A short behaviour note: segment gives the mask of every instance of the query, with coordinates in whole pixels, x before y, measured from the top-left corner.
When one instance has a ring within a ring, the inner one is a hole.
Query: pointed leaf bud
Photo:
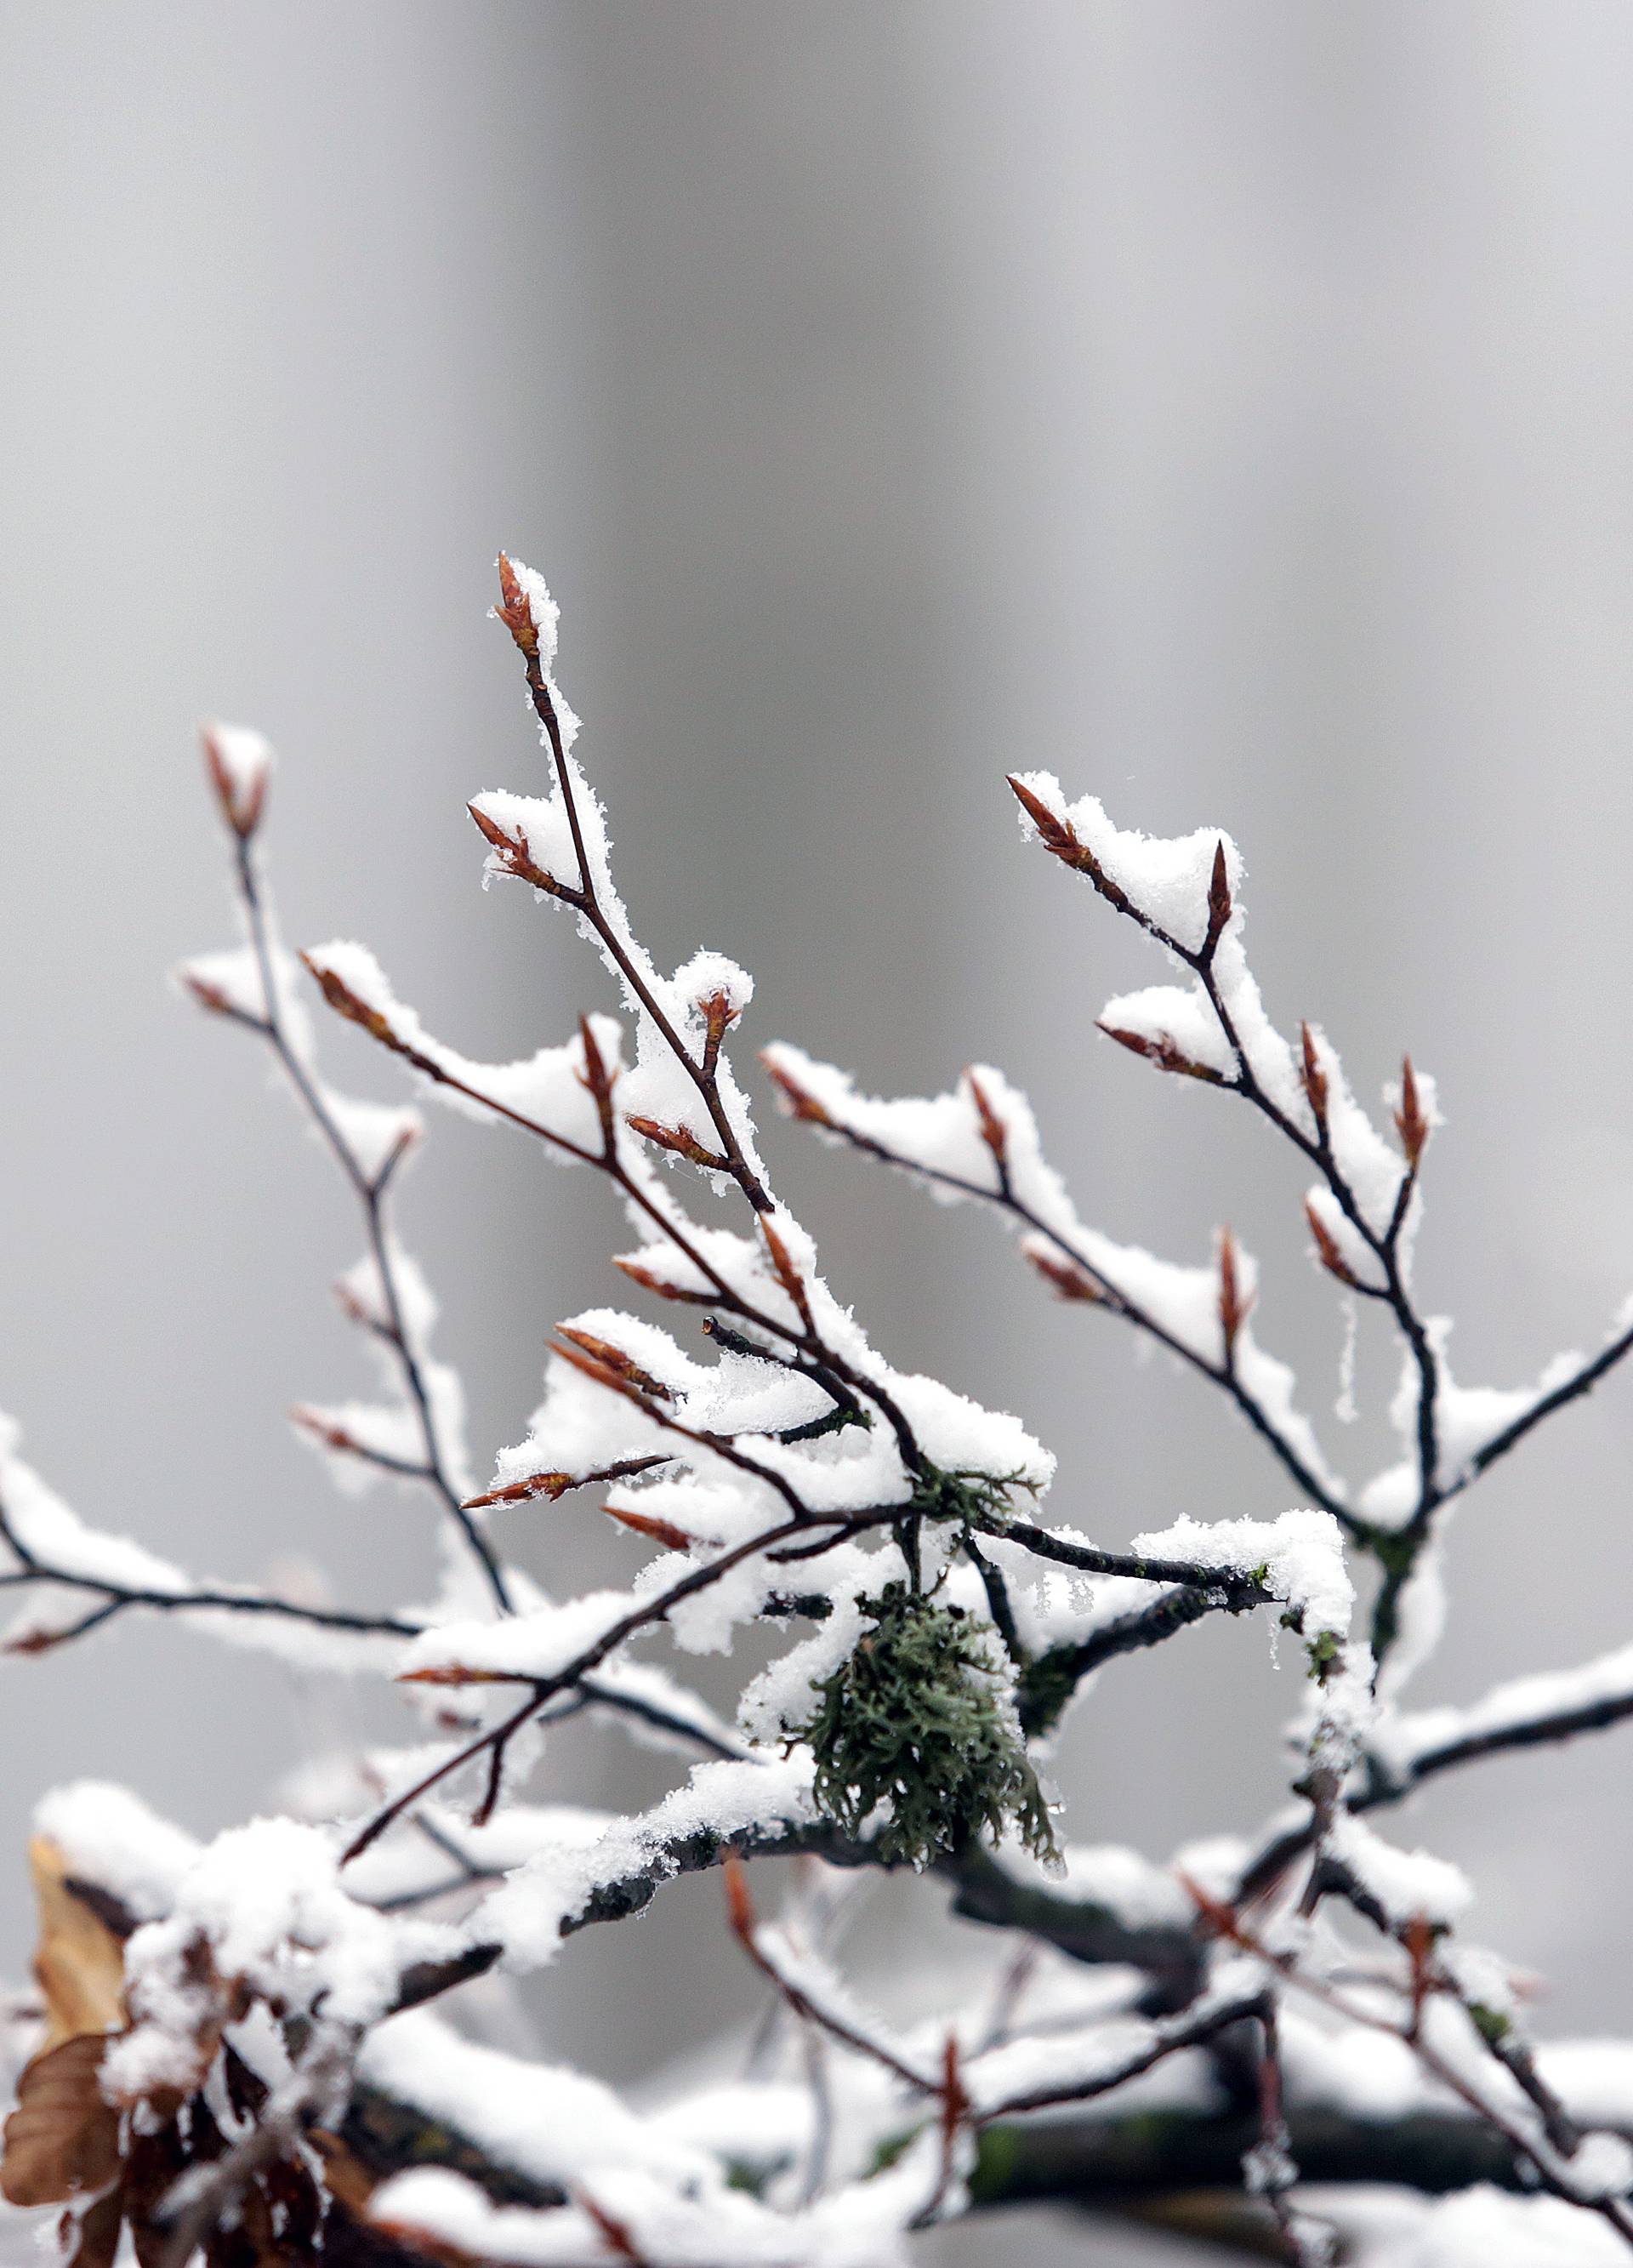
[[[1227,1082],[1218,1070],[1185,1055],[1166,1032],[1149,1035],[1097,1020],[1096,1028],[1122,1046],[1164,1071],[1187,1076],[1209,1084],[1223,1085]]]
[[[662,1545],[666,1550],[685,1555],[695,1551],[702,1540],[695,1537],[669,1521],[609,1502],[603,1505],[602,1511],[617,1523]]]
[[[760,1059],[774,1082],[779,1104],[787,1115],[798,1121],[825,1128],[834,1128],[835,1122],[822,1104],[787,1071],[769,1050],[761,1050]]]
[[[596,1038],[591,1018],[581,1015],[579,1021],[580,1040],[585,1064],[581,1079],[595,1101],[607,1154],[610,1157],[614,1145],[614,1118],[612,1096],[617,1073],[609,1071]]]
[[[1351,1289],[1360,1289],[1359,1280],[1347,1263],[1313,1201],[1306,1198],[1305,1211],[1321,1265],[1338,1280]]]
[[[1008,1129],[993,1107],[975,1071],[966,1069],[965,1079],[977,1116],[982,1138],[994,1158],[1001,1184],[1007,1188],[1007,1153]]]
[[[1320,1137],[1325,1141],[1328,1124],[1327,1115],[1329,1085],[1327,1074],[1320,1066],[1314,1037],[1308,1022],[1300,1024],[1301,1045],[1301,1082]]]
[[[560,1336],[654,1400],[673,1401],[673,1390],[637,1365],[629,1355],[612,1343],[572,1326],[561,1325]]]
[[[1208,902],[1209,920],[1201,957],[1204,964],[1210,961],[1232,911],[1232,902],[1229,882],[1225,843],[1222,838],[1217,843],[1211,872]]]
[[[1227,1363],[1233,1356],[1239,1333],[1254,1304],[1253,1295],[1244,1292],[1240,1280],[1237,1244],[1228,1226],[1220,1232],[1218,1252],[1218,1310]]]
[[[628,1278],[655,1295],[679,1303],[711,1307],[719,1295],[714,1289],[698,1289],[677,1285],[664,1278],[631,1256],[613,1256],[612,1263]]]
[[[656,1145],[684,1158],[689,1162],[705,1169],[723,1172],[729,1169],[727,1160],[703,1145],[687,1128],[666,1124],[646,1116],[629,1115],[625,1121],[631,1130]]]
[[[793,1263],[785,1243],[767,1216],[763,1213],[757,1216],[758,1225],[763,1236],[777,1281],[795,1307],[808,1331],[814,1329],[805,1285]]]
[[[463,1500],[461,1509],[471,1511],[515,1505],[543,1496],[552,1502],[577,1484],[572,1476],[560,1470],[540,1471],[513,1483],[504,1484]]]
[[[527,592],[509,557],[502,552],[497,561],[502,598],[494,613],[505,624],[519,651],[530,659],[537,659],[540,649],[540,633]]]
[[[274,754],[269,744],[257,731],[212,720],[201,725],[200,730],[208,773],[220,808],[228,825],[242,842],[253,836],[262,818]]]
[[[751,1942],[755,1931],[756,1917],[745,1864],[736,1850],[729,1849],[724,1854],[722,1866],[729,1921],[734,1934],[747,1946]]]
[[[1085,1271],[1073,1262],[1057,1256],[1031,1239],[1022,1248],[1026,1260],[1065,1300],[1086,1303],[1106,1303],[1106,1295]]]
[[[1403,1060],[1400,1105],[1394,1113],[1394,1122],[1409,1170],[1416,1172],[1431,1130],[1429,1123],[1422,1108],[1421,1099],[1409,1054]]]

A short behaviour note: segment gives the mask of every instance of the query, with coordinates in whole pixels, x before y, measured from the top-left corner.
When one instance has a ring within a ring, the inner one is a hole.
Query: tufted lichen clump
[[[814,1793],[820,1807],[849,1835],[858,1836],[881,1805],[887,1817],[869,1833],[870,1847],[886,1862],[924,1867],[983,1837],[996,1843],[1008,1828],[1039,1859],[1058,1856],[1045,1800],[1024,1746],[990,1628],[965,1611],[893,1582],[878,1596],[861,1602],[872,1623],[852,1652],[820,1685],[818,1708],[798,1732],[815,1757]]]

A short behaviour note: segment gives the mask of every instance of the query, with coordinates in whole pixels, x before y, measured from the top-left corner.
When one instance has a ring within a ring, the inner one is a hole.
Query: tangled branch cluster
[[[1633,1651],[1500,1689],[1467,1710],[1409,1711],[1404,1695],[1439,1631],[1447,1513],[1466,1488],[1629,1351],[1633,1322],[1520,1394],[1458,1387],[1412,1279],[1434,1087],[1405,1062],[1382,1135],[1317,1027],[1289,1044],[1270,1022],[1244,955],[1239,858],[1227,837],[1128,835],[1041,773],[1011,779],[1027,836],[1159,946],[1181,978],[1109,1003],[1100,1028],[1154,1066],[1244,1101],[1302,1161],[1314,1260],[1399,1339],[1398,1460],[1357,1491],[1337,1477],[1296,1402],[1293,1373],[1254,1336],[1255,1266],[1227,1231],[1201,1267],[1120,1245],[1080,1221],[1021,1094],[986,1066],[938,1099],[878,1100],[788,1045],[762,1058],[791,1118],[1005,1220],[1056,1293],[1126,1323],[1221,1391],[1267,1446],[1298,1506],[1262,1521],[1179,1521],[1115,1550],[1042,1514],[1053,1461],[1017,1421],[888,1362],[822,1279],[812,1239],[773,1190],[731,1051],[753,984],[712,951],[664,976],[639,943],[613,882],[603,812],[572,752],[578,726],[554,681],[557,610],[538,576],[502,558],[499,615],[519,653],[549,772],[546,793],[477,796],[488,870],[567,909],[617,982],[622,1008],[513,1064],[477,1063],[432,1035],[361,945],[284,949],[259,863],[271,754],[254,733],[213,726],[204,747],[243,909],[243,942],[180,972],[196,1002],[267,1047],[357,1200],[365,1251],[337,1286],[343,1310],[382,1361],[389,1396],[291,1413],[341,1476],[417,1488],[439,1516],[442,1580],[429,1602],[348,1610],[194,1577],[131,1541],[87,1526],[0,1443],[0,1582],[24,1596],[8,1649],[42,1653],[133,1612],[166,1612],[327,1670],[394,1677],[420,1719],[416,1737],[313,1780],[289,1811],[197,1845],[120,1791],[86,1783],[48,1797],[37,1819],[43,2004],[0,2170],[13,2206],[63,2205],[63,2243],[88,2268],[130,2236],[143,2262],[433,2259],[673,2268],[883,2268],[938,2220],[1032,2196],[1140,2213],[1296,2262],[1451,2263],[1470,2256],[1621,2258],[1633,2242],[1633,2052],[1531,2044],[1510,1969],[1461,1933],[1467,1885],[1445,1862],[1386,1845],[1365,1819],[1469,1761],[1607,1726],[1633,1712]],[[467,1460],[460,1377],[432,1349],[435,1301],[393,1225],[399,1181],[423,1134],[417,1112],[347,1098],[320,1072],[306,1005],[326,1004],[406,1066],[429,1096],[507,1127],[607,1182],[637,1241],[614,1263],[651,1300],[700,1312],[703,1344],[610,1307],[562,1323],[530,1429],[479,1490]],[[1045,1794],[1051,1744],[1092,1734],[1072,1712],[1107,1660],[1158,1648],[1203,1616],[1262,1610],[1298,1635],[1306,1669],[1288,1808],[1258,1834],[1154,1860],[1074,1842]],[[675,1874],[723,1867],[732,1928],[772,1996],[741,2079],[661,2089],[638,2115],[593,2080],[479,2047],[433,2007],[486,1975],[540,1966],[579,1929],[633,1914]],[[900,1867],[934,1873],[998,1956],[991,1976],[918,2023],[892,2026],[859,2006],[830,1957],[856,1886]],[[680,1784],[636,1818],[526,1800],[542,1729],[593,1712],[687,1760]],[[645,1555],[632,1581],[556,1600],[512,1562],[535,1507],[586,1491]],[[662,1634],[678,1657],[721,1652],[749,1624],[774,1640],[730,1721],[638,1648]],[[744,1861],[797,1859],[781,1918],[760,1918]],[[1342,2184],[1385,2183],[1419,2198],[1382,2230],[1346,2204]],[[1357,1626],[1355,1577],[1372,1569],[1370,1617]]]

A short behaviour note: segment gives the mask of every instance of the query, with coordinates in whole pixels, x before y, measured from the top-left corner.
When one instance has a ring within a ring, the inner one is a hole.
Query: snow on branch
[[[239,900],[240,939],[178,970],[187,998],[263,1048],[355,1203],[364,1246],[335,1288],[380,1386],[330,1386],[288,1411],[342,1486],[382,1479],[432,1522],[443,1552],[434,1597],[351,1612],[308,1587],[206,1582],[70,1512],[0,1434],[0,1586],[20,1594],[7,1652],[44,1653],[139,1610],[279,1648],[304,1671],[377,1675],[409,1712],[408,1737],[311,1759],[267,1815],[196,1840],[93,1781],[49,1796],[37,1818],[43,2015],[0,2162],[0,2187],[18,2211],[60,2207],[77,2262],[109,2263],[127,2230],[142,2259],[618,2262],[636,2268],[880,2268],[912,2261],[918,2233],[966,2212],[1036,2195],[1144,2213],[1176,2199],[1208,2235],[1307,2265],[1365,2234],[1341,2195],[1355,2181],[1459,2191],[1368,2261],[1428,2268],[1556,2242],[1585,2260],[1633,2250],[1633,2064],[1626,2049],[1533,2042],[1514,1973],[1463,1933],[1473,1887],[1442,1858],[1382,1838],[1366,1817],[1460,1765],[1633,1717],[1630,1653],[1508,1683],[1467,1709],[1402,1710],[1444,1614],[1447,1512],[1491,1467],[1633,1350],[1628,1314],[1594,1355],[1562,1357],[1523,1393],[1460,1386],[1413,1278],[1437,1094],[1409,1057],[1372,1115],[1319,1024],[1276,1028],[1247,962],[1242,855],[1217,828],[1153,840],[1038,771],[1011,778],[1025,832],[1166,956],[1166,980],[1107,1001],[1100,1030],[1210,1108],[1234,1097],[1292,1152],[1314,1265],[1396,1343],[1395,1451],[1380,1474],[1341,1476],[1303,1411],[1293,1368],[1258,1343],[1275,1290],[1229,1226],[1189,1262],[1125,1244],[1081,1219],[1019,1086],[980,1064],[939,1096],[881,1098],[786,1043],[762,1057],[782,1110],[827,1139],[997,1214],[1062,1301],[1113,1316],[1219,1392],[1266,1448],[1268,1494],[1253,1518],[1211,1520],[1208,1508],[1053,1506],[1054,1458],[1023,1421],[890,1360],[823,1272],[815,1241],[775,1189],[733,1051],[755,997],[748,974],[711,948],[665,973],[617,891],[607,825],[555,676],[560,612],[538,574],[502,556],[497,615],[517,650],[542,757],[533,778],[472,796],[483,872],[566,909],[615,988],[531,1053],[486,1063],[431,1032],[361,943],[284,948],[262,865],[272,753],[247,727],[207,726],[203,754]],[[474,1462],[461,1374],[436,1345],[437,1300],[396,1225],[421,1116],[332,1085],[312,1012],[320,1003],[436,1101],[522,1136],[611,1196],[622,1296],[538,1329],[543,1395]],[[1189,1844],[1172,1863],[1074,1840],[1048,1777],[1055,1749],[1094,1735],[1096,1680],[1159,1675],[1162,1647],[1213,1616],[1262,1618],[1292,1634],[1284,1806],[1262,1834]],[[478,2041],[469,2019],[592,1927],[620,1926],[681,1876],[712,1871],[764,2007],[761,2022],[626,2102],[595,2077]],[[841,1883],[907,1869],[930,1876],[968,1933],[953,1973],[885,1978],[876,2010],[840,1958]],[[580,1726],[593,1715],[653,1745],[666,1789],[633,1816],[577,1800]],[[547,1587],[560,1523],[595,1535],[598,1579],[577,1595]],[[736,1653],[731,1682],[699,1682],[696,1658]]]

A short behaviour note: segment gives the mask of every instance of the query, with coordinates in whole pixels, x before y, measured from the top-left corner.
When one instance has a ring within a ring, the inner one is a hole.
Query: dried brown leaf
[[[65,2202],[83,2193],[103,2189],[119,2172],[118,2115],[101,2093],[98,2077],[107,2037],[99,2032],[70,2038],[33,2058],[19,2078],[17,2107],[5,2123],[4,2153],[0,2159],[0,2191],[12,2205],[30,2207]]]

